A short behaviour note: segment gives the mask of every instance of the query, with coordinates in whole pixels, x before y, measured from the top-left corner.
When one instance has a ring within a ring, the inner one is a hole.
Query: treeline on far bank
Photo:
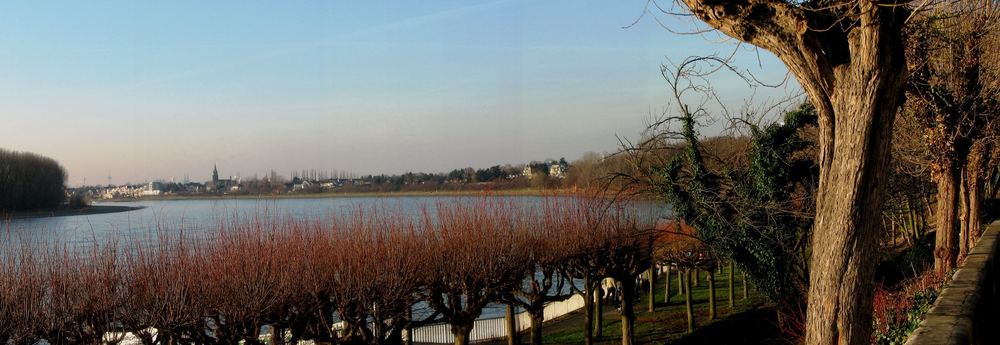
[[[65,198],[65,192],[64,187],[67,176],[65,169],[55,160],[37,154],[0,149],[0,211],[17,211],[55,208],[61,204]]]

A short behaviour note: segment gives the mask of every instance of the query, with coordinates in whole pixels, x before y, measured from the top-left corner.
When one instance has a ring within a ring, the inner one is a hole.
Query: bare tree
[[[367,344],[402,344],[402,331],[409,323],[412,309],[424,284],[426,268],[432,258],[425,254],[429,244],[424,236],[419,236],[417,223],[398,210],[370,210],[356,208],[347,225],[347,230],[333,235],[340,239],[337,247],[341,254],[337,264],[337,286],[334,295],[341,320],[349,324],[354,337]]]
[[[504,295],[503,302],[522,308],[530,314],[530,342],[534,345],[540,345],[542,341],[545,305],[572,297],[572,279],[567,277],[565,266],[568,258],[574,254],[570,250],[574,240],[566,226],[567,217],[573,217],[571,210],[567,204],[573,202],[564,198],[554,197],[545,197],[542,201],[541,214],[529,211],[520,221],[526,223],[521,229],[528,232],[519,237],[524,243],[532,270],[527,271],[520,287]]]
[[[500,300],[504,294],[520,286],[522,278],[531,268],[521,237],[525,232],[518,229],[520,225],[516,221],[518,208],[509,200],[497,197],[483,197],[473,200],[442,202],[437,204],[433,216],[426,210],[423,217],[425,235],[429,236],[431,255],[437,259],[429,267],[427,285],[423,297],[442,319],[450,324],[456,345],[467,345],[472,327],[486,305]]]

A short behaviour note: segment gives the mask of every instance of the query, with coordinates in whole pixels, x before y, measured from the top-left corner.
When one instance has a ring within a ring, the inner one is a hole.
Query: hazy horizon
[[[0,98],[4,108],[0,148],[33,152],[57,159],[68,171],[70,185],[107,183],[109,174],[115,184],[190,176],[193,181],[208,180],[214,163],[222,174],[250,176],[272,169],[283,175],[301,169],[338,170],[364,174],[443,171],[470,166],[477,168],[552,158],[576,159],[586,151],[605,152],[617,148],[617,136],[637,137],[651,114],[669,105],[659,65],[692,55],[729,54],[735,46],[717,42],[717,36],[675,35],[662,28],[648,15],[626,30],[643,12],[646,1],[623,2],[440,1],[413,3],[352,3],[348,6],[330,2],[196,2],[142,3],[116,1],[58,4],[0,3],[0,42],[6,49],[0,55]],[[770,82],[783,80],[786,68],[769,53],[742,48],[734,61]],[[726,101],[739,105],[750,95],[744,84],[731,75],[712,79]],[[679,28],[696,29],[691,23],[662,15],[658,19]],[[757,97],[781,97],[789,89],[757,91]]]

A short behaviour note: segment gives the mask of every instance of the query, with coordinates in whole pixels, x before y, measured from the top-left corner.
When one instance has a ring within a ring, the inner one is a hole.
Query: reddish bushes
[[[920,275],[902,282],[896,289],[890,289],[880,285],[876,287],[873,300],[873,321],[874,325],[872,344],[899,344],[904,342],[910,334],[916,329],[923,317],[933,304],[947,279],[946,275],[937,273],[932,270],[927,270]]]
[[[589,254],[588,265],[613,265],[606,272],[641,271],[644,267],[627,268],[632,262],[648,266],[646,257],[614,261],[601,251],[618,252],[637,243],[631,234],[639,228],[634,216],[621,207],[595,208],[596,202],[557,198],[544,201],[541,208],[510,198],[486,197],[436,204],[414,218],[398,210],[359,208],[324,222],[283,219],[279,217],[237,218],[221,225],[211,239],[194,240],[180,235],[161,235],[156,240],[127,246],[97,245],[84,252],[38,248],[5,240],[0,265],[0,343],[32,343],[44,339],[55,344],[93,344],[118,340],[111,335],[132,332],[145,344],[211,344],[260,343],[262,326],[274,328],[272,343],[310,339],[322,343],[401,344],[403,329],[417,323],[441,320],[452,324],[458,343],[463,343],[483,308],[516,291],[527,291],[525,302],[536,302],[549,293],[553,281],[568,281],[561,263],[582,262],[574,258]],[[412,309],[423,301],[434,310],[427,320],[412,320]],[[535,276],[543,267],[549,275]]]

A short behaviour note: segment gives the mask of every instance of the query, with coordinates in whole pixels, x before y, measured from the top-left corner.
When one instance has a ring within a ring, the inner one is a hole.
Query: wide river
[[[216,231],[221,224],[233,221],[234,217],[290,217],[295,219],[318,220],[352,211],[360,207],[376,207],[399,211],[416,217],[424,206],[433,209],[437,202],[475,201],[477,197],[441,196],[404,196],[400,197],[345,197],[323,198],[168,200],[125,202],[95,203],[95,205],[130,206],[140,206],[145,208],[133,211],[85,215],[16,219],[0,225],[14,239],[39,244],[43,243],[69,245],[108,241],[113,238],[120,240],[154,240],[158,232],[172,233],[182,231],[188,236],[198,237]],[[664,206],[650,202],[636,204],[643,214],[652,214],[663,217],[669,215]],[[511,198],[529,205],[542,203],[544,197],[530,196],[512,196],[503,198]]]
[[[33,245],[81,246],[86,247],[93,243],[104,243],[115,238],[120,242],[137,241],[155,241],[159,233],[170,235],[183,231],[185,236],[199,237],[211,234],[219,229],[220,224],[232,221],[236,217],[291,217],[297,219],[317,220],[355,210],[359,207],[382,207],[417,216],[423,207],[433,208],[437,202],[473,202],[477,197],[463,197],[447,196],[423,197],[411,196],[407,197],[352,197],[285,199],[219,199],[197,200],[166,200],[100,203],[94,205],[131,206],[142,206],[142,209],[124,212],[85,215],[16,219],[0,225],[16,244],[29,243]],[[640,212],[648,217],[666,217],[670,212],[660,204],[646,202],[635,204]],[[483,312],[483,317],[497,317],[503,314],[502,306],[490,305]],[[528,196],[510,196],[520,202],[541,205],[544,197]]]

